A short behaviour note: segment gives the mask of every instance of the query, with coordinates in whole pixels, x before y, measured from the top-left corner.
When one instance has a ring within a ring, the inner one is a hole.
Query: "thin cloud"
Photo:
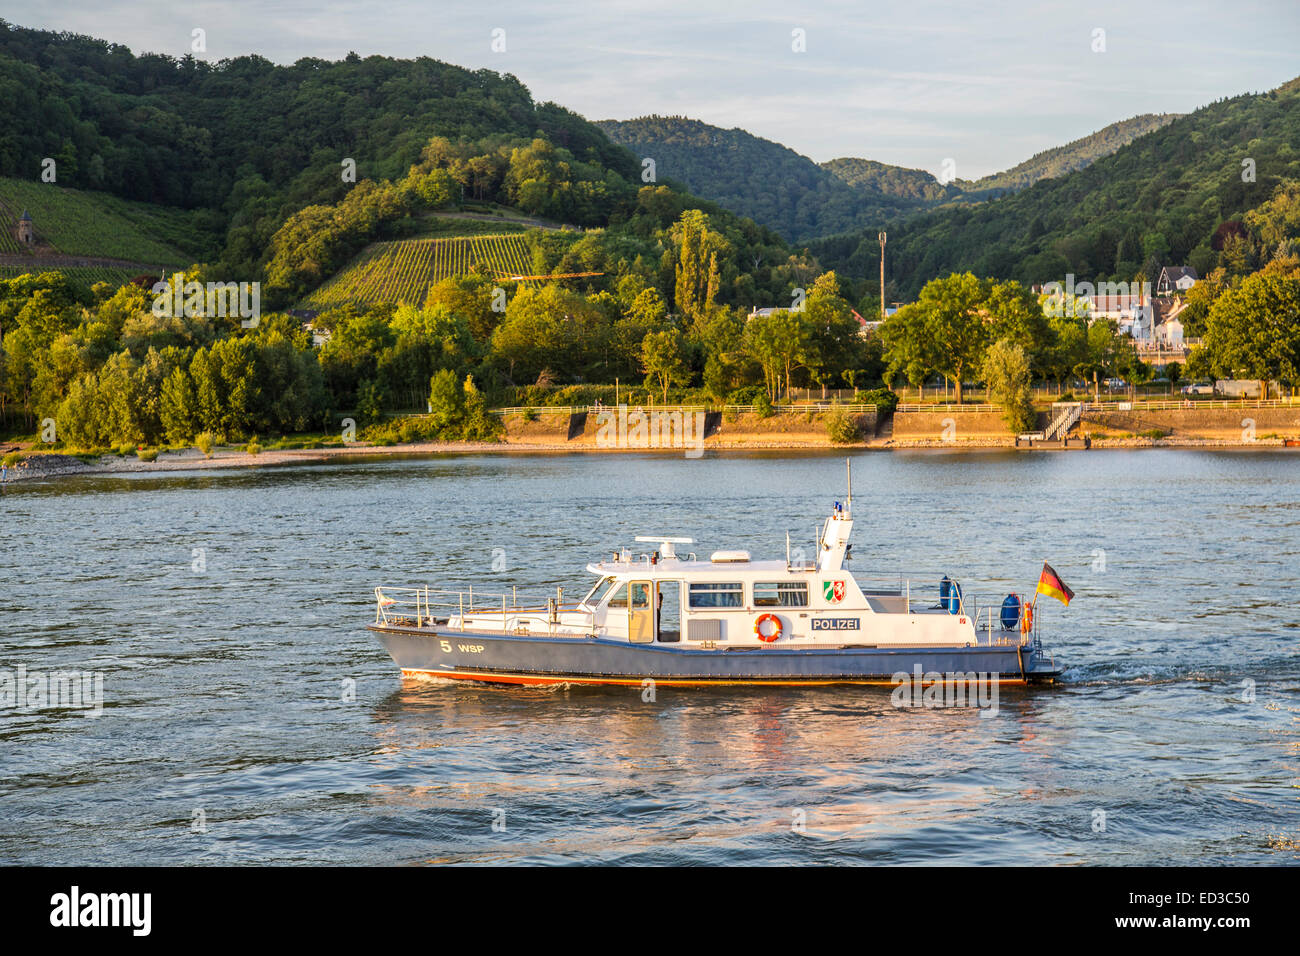
[[[583,8],[567,0],[394,0],[377,7],[346,0],[208,0],[180,5],[166,0],[49,0],[6,18],[24,25],[89,34],[145,51],[186,56],[193,27],[206,29],[209,61],[253,52],[284,64],[306,56],[338,58],[350,51],[399,57],[427,56],[465,66],[513,73],[541,100],[554,100],[590,118],[629,118],[650,113],[687,115],[724,127],[741,127],[817,160],[856,155],[932,170],[947,156],[957,156],[962,175],[971,177],[1007,168],[1028,157],[1024,150],[1063,143],[1107,124],[1144,112],[1184,112],[1223,96],[1273,87],[1291,78],[1300,7],[1294,0],[1245,0],[1233,6],[1172,0],[1135,5],[1129,0],[1091,0],[1085,8],[1022,0],[975,6],[932,0],[866,5],[850,0],[806,4],[761,0],[619,0]],[[507,53],[492,53],[489,38],[493,27],[506,29]],[[790,48],[794,29],[806,30],[806,53]],[[1105,29],[1106,52],[1093,53],[1096,29]]]

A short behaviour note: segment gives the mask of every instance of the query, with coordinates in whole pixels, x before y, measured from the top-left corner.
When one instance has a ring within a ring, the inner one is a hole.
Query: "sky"
[[[0,0],[0,17],[18,25],[88,34],[146,51],[182,56],[191,52],[193,30],[204,30],[208,61],[255,52],[282,64],[307,55],[337,60],[352,51],[406,58],[420,56],[516,75],[539,100],[553,100],[591,119],[628,119],[652,113],[685,116],[775,140],[819,162],[850,155],[972,179],[1010,167],[1030,156],[1143,112],[1186,112],[1226,96],[1271,89],[1300,74],[1300,0],[1094,0],[1067,2],[1020,0],[781,3],[767,0],[618,0],[575,2],[548,0],[390,0],[374,4],[352,0],[38,0]]]

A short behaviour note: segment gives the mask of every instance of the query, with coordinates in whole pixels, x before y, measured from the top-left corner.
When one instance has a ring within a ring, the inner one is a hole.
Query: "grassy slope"
[[[474,236],[497,235],[508,233],[522,233],[533,227],[529,224],[505,219],[482,220],[453,218],[433,215],[419,218],[415,222],[415,230],[409,238],[450,238]]]
[[[176,244],[177,239],[183,240],[189,228],[190,214],[169,208],[124,200],[107,194],[62,188],[52,184],[0,177],[0,253],[21,254],[25,251],[15,240],[16,223],[23,210],[30,211],[38,238],[48,243],[63,255],[119,259],[159,266],[185,265],[191,260]]]

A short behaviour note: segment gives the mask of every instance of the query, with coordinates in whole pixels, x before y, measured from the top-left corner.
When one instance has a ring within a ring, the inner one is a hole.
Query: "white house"
[[[1157,328],[1157,338],[1164,343],[1172,347],[1182,347],[1184,342],[1184,331],[1182,321],[1173,317]]]
[[[1156,301],[1152,302],[1154,337],[1155,343],[1163,347],[1180,348],[1184,345],[1184,327],[1178,316],[1186,305],[1181,299],[1171,303]]]
[[[1154,325],[1151,298],[1140,294],[1097,294],[1086,296],[1088,302],[1090,319],[1106,318],[1115,321],[1121,334],[1130,334],[1135,340],[1146,341],[1152,338]]]

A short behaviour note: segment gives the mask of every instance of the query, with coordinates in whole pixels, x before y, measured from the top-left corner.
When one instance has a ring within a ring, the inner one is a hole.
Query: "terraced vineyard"
[[[16,238],[16,220],[6,207],[0,206],[0,254],[7,253],[15,254],[22,252],[21,247]]]
[[[51,184],[0,177],[0,253],[19,254],[25,251],[16,240],[16,222],[24,209],[30,212],[38,240],[64,255],[120,259],[155,265],[184,265],[193,260],[162,237],[185,234],[189,230],[190,216],[183,211],[142,203],[130,202],[105,194],[64,188]]]
[[[489,276],[527,275],[531,273],[529,248],[520,234],[429,239],[415,239],[376,243],[364,250],[352,262],[303,301],[303,308],[323,309],[349,304],[361,305],[391,302],[423,304],[431,285],[447,277],[467,274],[480,264]]]

